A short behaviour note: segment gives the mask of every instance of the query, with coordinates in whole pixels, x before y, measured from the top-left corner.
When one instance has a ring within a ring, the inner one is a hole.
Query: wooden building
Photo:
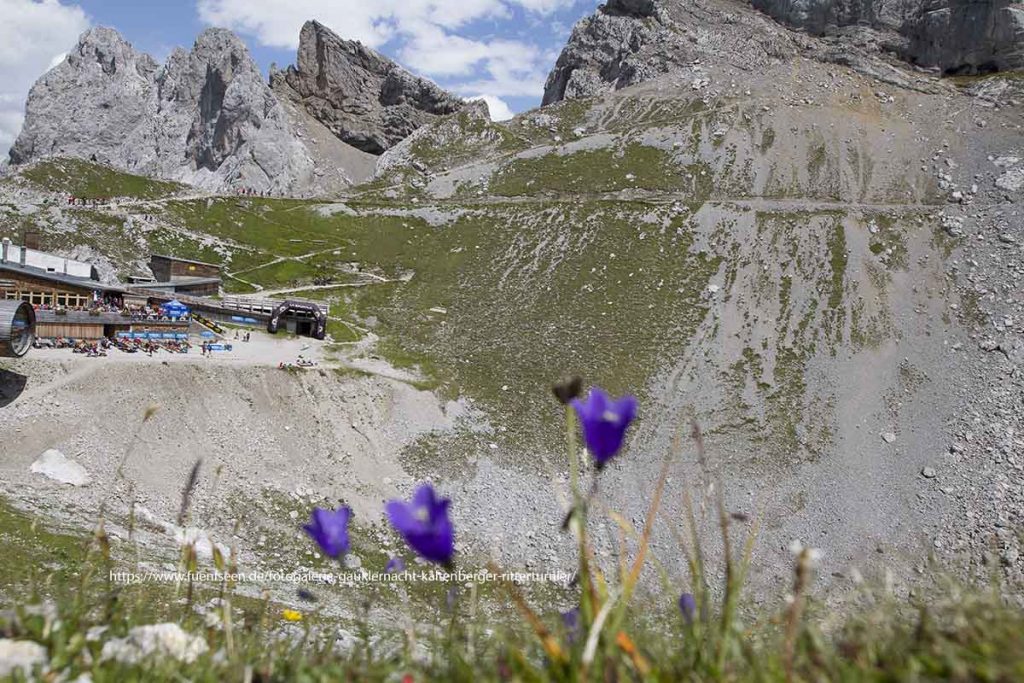
[[[22,300],[34,306],[85,308],[111,294],[120,295],[125,291],[119,287],[105,285],[97,281],[69,276],[7,261],[0,261],[0,299],[9,300]]]
[[[99,302],[112,300],[123,304],[126,290],[95,281],[52,272],[14,262],[0,260],[0,299],[10,301],[24,301],[36,309],[36,336],[40,338],[61,337],[80,339],[98,339],[117,330],[112,323],[121,322],[119,313],[113,314],[118,320],[105,320],[102,315],[79,309],[87,309]]]
[[[133,284],[134,289],[151,291],[155,293],[180,294],[201,297],[218,296],[222,282],[219,277],[200,277],[180,277],[171,281],[139,282]]]
[[[220,265],[162,255],[153,254],[150,259],[149,265],[156,281],[163,283],[173,282],[183,278],[221,278],[221,269]]]

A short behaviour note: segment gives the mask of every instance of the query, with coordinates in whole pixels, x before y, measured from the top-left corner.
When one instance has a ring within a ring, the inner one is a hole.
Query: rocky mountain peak
[[[332,191],[369,177],[377,156],[434,118],[461,110],[463,101],[357,42],[344,40],[320,23],[311,20],[302,29],[296,65],[282,72],[273,68],[269,85],[241,39],[226,28],[206,28],[190,50],[175,48],[163,66],[137,50],[114,29],[102,27],[87,31],[65,61],[40,78],[28,97],[24,127],[9,156],[14,165],[54,155],[89,159],[139,174],[167,178],[214,189],[232,185],[281,192]]]
[[[151,56],[138,52],[113,28],[95,28],[85,33],[65,61],[43,76],[33,87],[27,100],[25,125],[9,155],[15,165],[48,156],[70,156],[94,160],[137,173],[213,187],[235,184],[267,189],[284,189],[311,173],[311,163],[291,130],[285,113],[269,89],[243,43],[229,31],[211,28],[201,34],[190,52],[175,50],[162,68]]]
[[[134,67],[139,68],[145,73],[153,72],[159,65],[146,54],[139,53],[114,29],[100,26],[89,29],[81,36],[77,45],[67,56],[67,61],[73,68],[86,68],[91,64],[96,64],[106,75],[112,75],[122,70]]]
[[[39,157],[64,154],[88,158],[93,155],[105,156],[110,149],[123,145],[126,137],[145,117],[154,89],[154,79],[159,66],[150,56],[138,52],[114,28],[98,27],[85,32],[66,59],[41,77],[29,92],[24,126],[9,155],[13,164],[23,163]]]
[[[319,22],[309,21],[302,27],[296,65],[272,75],[272,88],[279,95],[294,101],[346,143],[366,152],[378,155],[393,146],[424,124],[439,116],[456,112],[463,106],[462,100],[427,80],[413,75],[389,59],[356,41],[345,40]]]

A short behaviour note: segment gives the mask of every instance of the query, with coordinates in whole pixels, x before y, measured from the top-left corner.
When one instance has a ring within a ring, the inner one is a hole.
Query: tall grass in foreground
[[[643,569],[656,562],[649,555],[650,539],[665,496],[670,464],[684,452],[682,431],[664,457],[641,530],[614,513],[608,513],[620,531],[621,549],[617,563],[597,556],[588,533],[588,519],[600,510],[600,475],[605,465],[617,455],[636,410],[635,402],[592,392],[585,401],[578,400],[579,381],[555,388],[564,405],[572,503],[564,523],[567,541],[574,543],[579,561],[575,608],[561,613],[511,584],[502,585],[499,600],[515,607],[520,619],[493,618],[476,585],[460,596],[437,586],[434,612],[417,613],[415,621],[369,619],[368,604],[349,643],[336,643],[337,621],[320,615],[314,595],[300,590],[301,608],[241,596],[228,580],[211,589],[198,587],[121,586],[109,582],[109,569],[117,565],[102,520],[85,543],[76,575],[40,572],[29,585],[30,593],[0,615],[0,637],[41,645],[46,655],[32,670],[13,669],[13,680],[73,680],[85,673],[94,681],[328,681],[341,680],[420,681],[641,681],[1024,680],[1024,612],[1003,602],[998,588],[967,588],[941,578],[915,602],[900,602],[885,588],[863,585],[859,605],[842,616],[828,614],[810,595],[816,550],[795,544],[791,590],[776,601],[779,610],[753,613],[740,607],[757,524],[727,510],[721,487],[711,474],[698,426],[688,431],[706,482],[700,488],[683,487],[685,518],[676,524],[677,542],[690,578],[685,588],[673,589],[664,573],[661,606],[637,595]],[[443,566],[457,561],[448,501],[424,485],[409,502],[391,501],[386,510],[392,525],[419,557]],[[154,655],[130,662],[110,655],[112,645],[158,619],[178,623],[197,641],[189,656]],[[326,555],[342,558],[349,549],[348,526],[352,511],[343,506],[335,511],[315,510],[305,529]],[[713,561],[703,547],[698,530],[704,509],[717,518],[723,554]],[[185,525],[200,472],[196,462],[183,489],[178,522]],[[200,568],[194,539],[182,542],[180,569]],[[216,571],[238,571],[236,550],[227,557],[215,546],[212,562]],[[135,446],[130,442],[117,470],[117,483],[134,495],[122,472]],[[579,435],[595,465],[584,468]],[[202,615],[194,609],[200,601],[215,606]],[[406,562],[398,556],[388,566],[399,571]],[[722,586],[712,584],[716,574],[723,574]],[[134,507],[129,517],[129,537],[134,525]],[[135,546],[130,564],[139,565]]]

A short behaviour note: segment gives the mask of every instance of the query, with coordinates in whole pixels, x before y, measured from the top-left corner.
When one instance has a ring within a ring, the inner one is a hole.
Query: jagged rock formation
[[[9,155],[14,165],[52,156],[70,156],[95,161],[138,174],[172,179],[210,189],[237,187],[295,194],[328,193],[369,179],[379,154],[403,140],[424,123],[461,109],[464,102],[362,45],[343,40],[322,25],[311,21],[303,28],[297,66],[272,74],[273,89],[266,83],[244,44],[230,30],[208,29],[200,35],[191,51],[176,48],[163,67],[148,55],[137,51],[113,28],[94,28],[83,35],[66,60],[39,79],[29,94],[24,127]]]
[[[566,99],[576,99],[588,97],[608,88],[618,89],[649,79],[666,71],[675,62],[681,48],[657,18],[654,0],[631,1],[623,0],[602,6],[597,13],[578,22],[546,81],[542,104],[546,105]]]
[[[784,26],[808,33],[814,40],[767,25],[732,3],[715,0],[609,0],[597,13],[578,22],[547,80],[543,104],[588,97],[643,82],[702,60],[731,65],[738,68],[761,68],[775,60],[790,59],[797,54],[810,54],[823,61],[848,65],[866,74],[903,87],[912,83],[912,73],[894,66],[888,56],[923,67],[937,67],[945,73],[982,73],[1024,68],[1024,9],[1009,0],[751,0],[751,5]]]
[[[190,53],[178,48],[162,68],[148,55],[136,51],[118,32],[108,28],[96,28],[86,32],[65,61],[43,76],[30,91],[24,127],[10,154],[15,165],[46,156],[63,155],[92,159],[144,175],[158,176],[210,187],[238,184],[260,189],[287,190],[305,181],[312,172],[312,161],[294,135],[285,112],[265,83],[243,43],[230,31],[209,28],[200,35]]]
[[[680,69],[700,59],[749,68],[762,68],[773,62],[797,54],[801,37],[791,35],[759,17],[739,12],[733,3],[710,0],[687,2],[660,0],[610,0],[593,15],[578,22],[546,82],[543,104],[548,105],[566,99],[579,99],[637,84]]]
[[[412,75],[394,62],[357,42],[344,40],[322,24],[311,20],[302,27],[296,66],[271,74],[271,84],[276,93],[299,104],[315,119],[327,127],[341,140],[367,153],[380,154],[405,138],[422,125],[441,115],[454,113],[462,107],[462,100],[448,93],[429,81]]]
[[[150,112],[159,65],[148,55],[138,53],[114,30],[100,27],[87,31],[62,63],[40,78],[29,93],[23,129],[10,152],[11,161],[16,164],[52,154],[87,156],[121,149]],[[133,165],[128,150],[124,150],[125,166]]]

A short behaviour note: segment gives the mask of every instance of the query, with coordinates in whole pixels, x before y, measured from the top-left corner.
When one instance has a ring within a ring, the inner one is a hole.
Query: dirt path
[[[346,288],[358,288],[380,284],[402,282],[402,280],[389,279],[378,276],[373,276],[373,281],[366,281],[351,283],[337,283],[320,285],[304,286],[271,290],[261,290],[262,294],[268,296],[303,292],[308,291],[315,291]]]

